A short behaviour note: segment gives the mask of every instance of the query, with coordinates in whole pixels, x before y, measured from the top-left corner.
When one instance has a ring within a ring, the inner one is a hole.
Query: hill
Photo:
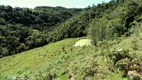
[[[130,37],[122,37],[116,40],[110,41],[106,41],[100,42],[100,43],[97,47],[93,46],[83,47],[75,47],[73,46],[77,41],[81,39],[86,39],[84,38],[76,38],[68,39],[54,43],[38,48],[27,51],[14,55],[7,57],[1,58],[0,61],[0,79],[3,80],[7,79],[11,80],[18,79],[23,80],[27,79],[34,80],[71,80],[73,79],[78,80],[82,79],[89,80],[95,79],[100,80],[128,80],[130,77],[142,79],[141,72],[141,65],[142,67],[141,60],[141,54],[142,50],[141,41],[142,41],[141,36],[141,32],[140,34],[136,36],[135,34]],[[131,71],[138,71],[133,73],[132,72],[132,76],[127,74]],[[139,36],[141,37],[136,37]]]
[[[142,48],[141,44],[142,38],[142,0],[112,0],[108,3],[103,3],[98,5],[82,9],[68,9],[63,7],[59,7],[39,6],[34,9],[24,8],[13,8],[9,6],[0,6],[1,14],[2,18],[0,18],[0,58],[0,79],[5,80],[5,79],[12,80],[18,79],[25,80],[29,79],[30,80],[95,80],[142,80]],[[92,46],[74,47],[73,45],[81,39],[92,41]]]
[[[33,9],[16,7],[14,8],[10,6],[6,6],[2,5],[0,7],[0,43],[3,43],[1,44],[0,45],[0,57],[16,54],[16,53],[27,50],[37,47],[45,45],[53,41],[49,36],[51,36],[49,33],[56,27],[61,23],[63,23],[68,19],[77,14],[81,12],[82,9],[70,8],[58,7],[60,6],[56,7],[40,6],[36,7]]]

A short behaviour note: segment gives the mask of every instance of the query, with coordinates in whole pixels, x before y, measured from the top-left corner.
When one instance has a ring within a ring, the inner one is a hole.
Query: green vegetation
[[[39,6],[33,9],[25,8],[21,8],[17,7],[13,8],[9,6],[0,6],[0,42],[0,80],[62,80],[142,80],[142,32],[142,0],[112,0],[108,3],[104,3],[94,6],[82,9],[78,9],[74,8],[68,9],[60,6],[56,7],[43,6]],[[76,47],[74,46],[75,43],[82,45],[92,45],[88,46]]]
[[[141,4],[142,3],[137,1],[139,0],[125,0],[123,3],[123,0],[117,0],[121,2],[115,3],[116,2],[109,3],[105,5],[104,6],[104,7],[108,7],[108,4],[110,4],[114,3],[116,5],[114,5],[111,7],[110,7],[103,12],[103,16],[101,17],[94,18],[90,24],[90,30],[88,34],[89,34],[92,39],[93,41],[94,39],[94,44],[96,44],[100,41],[107,40],[115,39],[120,36],[126,34],[124,35],[128,36],[131,34],[127,31],[132,27],[134,20],[135,22],[135,18],[139,16],[140,15],[141,15],[142,8]]]
[[[0,44],[0,57],[16,54],[16,53],[27,50],[37,47],[45,45],[51,42],[58,41],[55,39],[53,39],[51,34],[52,30],[56,27],[61,23],[64,23],[66,20],[79,13],[82,9],[77,9],[73,8],[69,9],[61,7],[53,7],[43,6],[37,7],[33,9],[26,8],[22,8],[16,7],[14,8],[10,6],[6,6],[2,5],[0,7]]]
[[[141,42],[142,41],[140,38],[136,38],[136,36],[133,36],[129,37],[123,37],[117,40],[99,42],[98,47],[93,46],[75,47],[73,45],[82,38],[78,38],[68,39],[54,43],[38,48],[23,52],[12,56],[6,57],[0,59],[0,71],[1,75],[0,79],[10,79],[10,80],[15,78],[18,79],[25,79],[27,78],[31,80],[48,80],[52,79],[59,80],[68,80],[72,79],[79,80],[85,79],[86,80],[91,80],[95,79],[100,80],[128,80],[128,76],[133,77],[137,77],[134,75],[128,75],[128,72],[133,71],[137,71],[137,75],[139,79],[140,78],[142,77],[140,72],[142,67],[140,66],[142,66],[141,61],[142,63],[141,56],[142,49]],[[133,39],[137,39],[136,43],[138,47],[139,48],[135,50],[131,45],[133,44]]]

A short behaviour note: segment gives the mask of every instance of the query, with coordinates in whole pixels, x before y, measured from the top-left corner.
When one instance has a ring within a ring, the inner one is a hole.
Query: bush
[[[7,48],[2,48],[2,50],[1,54],[4,56],[9,54],[9,52]]]
[[[100,18],[96,20],[93,20],[90,25],[90,29],[88,34],[89,36],[93,41],[95,45],[100,41],[104,40],[106,37],[107,36],[109,36],[105,33],[107,33],[106,30],[106,25],[108,22],[108,20],[104,18]]]
[[[124,33],[126,29],[125,29],[123,21],[121,18],[117,18],[110,20],[109,20],[104,17],[102,18],[96,19],[92,21],[90,25],[90,29],[88,34],[90,37],[94,42],[94,44],[96,44],[100,41],[107,40],[115,39],[120,36]]]
[[[126,59],[126,58],[130,59],[129,50],[119,49],[115,49],[111,51],[108,56],[114,61],[114,64],[118,63],[116,62],[122,59]]]

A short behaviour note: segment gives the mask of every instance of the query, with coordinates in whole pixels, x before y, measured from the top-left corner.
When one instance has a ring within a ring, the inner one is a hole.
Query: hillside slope
[[[30,15],[36,19],[32,19],[28,18],[28,20],[37,21],[39,25],[29,24],[31,26],[14,23],[12,19],[8,23],[4,23],[7,22],[5,18],[0,19],[1,24],[0,27],[0,80],[61,80],[142,80],[142,35],[142,0],[112,0],[108,3],[103,3],[96,6],[90,7],[82,10],[81,12],[76,9],[71,10],[60,7],[53,8],[44,6],[40,7],[37,7],[33,10],[39,10],[39,15],[35,16]],[[78,47],[73,46],[76,42],[87,37],[82,37],[83,36],[88,36],[93,42],[94,46],[90,46]],[[0,8],[4,8],[4,11],[15,10],[19,13],[19,8],[15,8],[13,9],[9,6],[6,7],[0,6]],[[55,11],[56,17],[53,15],[46,16],[44,12],[48,14],[52,12],[52,10]],[[32,14],[29,9],[20,9],[26,13]],[[47,16],[51,20],[48,25]],[[53,29],[49,30],[49,24]],[[57,13],[61,11],[62,16]],[[73,14],[71,16],[70,14],[73,10]],[[35,48],[35,47],[44,46],[39,48]],[[25,15],[23,18],[27,18]],[[76,37],[80,37],[82,38],[74,38]],[[20,52],[24,50],[26,52]],[[13,20],[19,19],[17,18]],[[36,13],[33,14],[36,15]],[[36,49],[30,49],[34,48]]]
[[[6,57],[0,59],[0,79],[3,80],[16,80],[14,79],[23,80],[27,80],[25,79],[34,80],[83,80],[81,79],[90,80],[95,80],[93,79],[102,80],[125,80],[129,77],[128,73],[125,73],[125,69],[127,66],[131,66],[135,68],[131,69],[130,67],[130,70],[134,70],[138,71],[141,70],[142,54],[141,56],[142,48],[141,43],[142,39],[134,35],[133,36],[126,38],[127,37],[122,37],[119,39],[113,41],[101,42],[98,46],[98,47],[91,46],[85,47],[75,47],[73,45],[82,38],[76,38],[68,39],[54,43],[38,48],[23,52],[12,56]],[[141,72],[136,72],[138,73],[133,73],[139,77],[140,79]],[[133,48],[133,44],[136,44],[137,49],[135,49],[135,45]],[[133,65],[128,64],[129,60]],[[135,76],[131,75],[133,76],[131,77],[137,77]],[[139,36],[142,36],[140,33]],[[133,41],[136,40],[136,42]],[[117,56],[119,55],[120,57]]]

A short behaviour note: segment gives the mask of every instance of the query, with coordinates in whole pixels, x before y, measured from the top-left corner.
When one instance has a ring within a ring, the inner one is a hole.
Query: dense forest
[[[34,9],[14,7],[1,5],[0,8],[0,57],[1,57],[18,53],[19,52],[27,50],[33,48],[45,45],[54,40],[48,36],[53,36],[49,34],[50,31],[51,33],[53,29],[61,23],[64,23],[65,21],[81,11],[83,10],[81,9],[74,9],[76,8],[68,9],[63,7],[57,6],[59,7],[53,7],[43,6],[35,7]],[[56,41],[55,39],[54,41]]]

